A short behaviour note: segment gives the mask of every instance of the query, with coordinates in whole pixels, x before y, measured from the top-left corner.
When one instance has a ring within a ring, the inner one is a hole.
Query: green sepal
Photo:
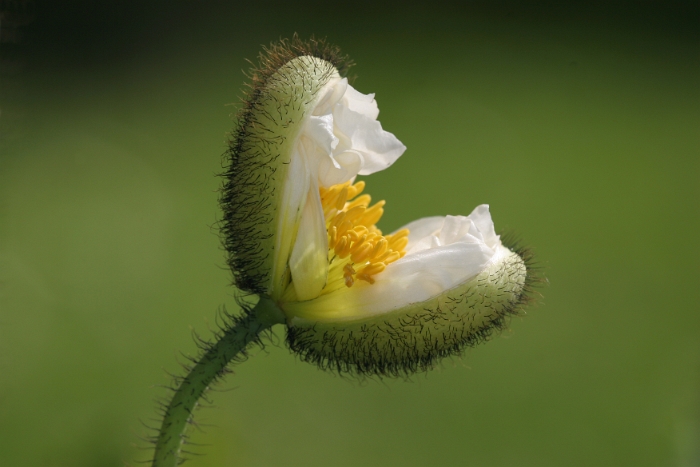
[[[237,116],[237,125],[232,134],[226,155],[227,163],[220,199],[223,215],[220,225],[223,245],[228,254],[227,262],[232,271],[234,285],[243,292],[270,295],[274,289],[283,289],[288,280],[286,261],[296,233],[287,231],[283,242],[280,238],[280,215],[293,147],[307,117],[313,109],[322,89],[332,77],[345,72],[349,65],[348,60],[339,53],[338,49],[316,40],[302,41],[296,38],[271,45],[261,54],[258,66],[250,71],[250,89]]]
[[[506,326],[508,317],[518,312],[527,300],[532,278],[528,267],[529,255],[509,251],[504,257],[470,280],[429,300],[356,321],[323,322],[294,318],[288,324],[287,344],[303,360],[336,372],[362,375],[405,376],[432,368],[443,357],[460,354],[464,348],[473,346],[489,338],[492,334]]]

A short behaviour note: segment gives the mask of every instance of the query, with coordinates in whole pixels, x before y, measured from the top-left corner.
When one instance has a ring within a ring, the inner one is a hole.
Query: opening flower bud
[[[274,308],[288,328],[287,345],[304,360],[342,372],[398,376],[429,368],[440,358],[454,354],[491,336],[523,303],[532,278],[527,255],[504,246],[494,229],[488,205],[477,206],[469,216],[434,217],[417,220],[387,235],[376,226],[386,207],[384,201],[373,202],[364,181],[356,181],[357,175],[368,175],[390,167],[403,153],[406,147],[377,121],[379,111],[374,97],[355,90],[344,76],[347,61],[335,50],[318,41],[303,42],[296,39],[271,46],[261,57],[260,67],[252,71],[252,84],[231,141],[226,181],[222,195],[224,244],[228,252],[235,285],[244,292],[257,294]]]

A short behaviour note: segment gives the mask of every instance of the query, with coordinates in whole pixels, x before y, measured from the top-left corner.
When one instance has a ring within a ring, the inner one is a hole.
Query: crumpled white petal
[[[383,130],[377,119],[379,111],[373,94],[366,95],[359,92],[347,83],[347,79],[335,78],[326,86],[326,90],[305,125],[300,138],[310,139],[318,148],[313,152],[317,158],[315,162],[310,160],[310,166],[319,168],[317,175],[320,187],[327,187],[348,181],[358,175],[367,175],[387,168],[401,156],[406,148],[394,135]]]
[[[406,249],[408,256],[425,250],[458,243],[474,243],[483,244],[489,248],[494,249],[500,242],[500,238],[496,235],[489,211],[488,205],[480,205],[468,216],[457,216],[433,217],[417,220],[404,227],[409,229],[409,243]]]
[[[353,150],[348,150],[341,153],[327,157],[320,158],[320,164],[318,168],[318,176],[319,180],[323,180],[324,184],[330,186],[343,183],[355,177],[361,169],[364,163],[364,157],[360,152]]]
[[[345,287],[299,305],[305,311],[313,313],[323,311],[349,319],[384,313],[412,304],[428,300],[475,277],[491,263],[510,251],[501,245],[500,239],[495,233],[487,205],[480,205],[468,216],[431,217],[412,222],[405,227],[411,229],[406,256],[388,266],[384,272],[375,276],[375,283],[371,285],[360,280],[351,288]]]
[[[347,79],[337,77],[331,79],[324,89],[325,91],[324,95],[319,100],[314,109],[312,115],[318,116],[332,113],[332,109],[343,97],[347,92],[348,84]]]
[[[378,106],[374,98],[375,94],[373,93],[365,95],[356,90],[351,86],[347,85],[347,90],[343,95],[344,106],[355,112],[363,115],[373,120],[378,118],[379,111]],[[347,78],[342,80],[347,84]]]
[[[368,175],[386,169],[396,161],[405,151],[405,146],[392,134],[383,130],[380,123],[367,115],[351,110],[348,106],[336,105],[333,112],[336,134],[339,140],[336,151],[340,152],[351,148],[362,154],[364,159],[362,168],[357,172],[361,175]],[[349,85],[347,89],[352,89]]]
[[[339,142],[338,138],[334,134],[334,120],[332,115],[310,116],[305,124],[303,132],[299,140],[307,139],[318,147],[319,153],[324,155],[328,150],[333,151],[337,146]]]

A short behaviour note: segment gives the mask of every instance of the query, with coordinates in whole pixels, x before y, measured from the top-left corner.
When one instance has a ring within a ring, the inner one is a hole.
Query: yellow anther
[[[371,276],[364,274],[358,274],[357,277],[358,279],[366,281],[370,283],[370,284],[374,284],[375,282],[374,278],[371,277]]]
[[[372,245],[368,243],[363,243],[352,253],[351,260],[355,263],[357,263],[365,261],[373,249]]]
[[[377,236],[383,236],[382,231],[374,226],[373,226],[368,227],[368,228],[370,232],[373,232],[377,234]]]
[[[407,254],[404,250],[408,243],[408,229],[403,229],[393,234],[384,236],[375,225],[383,215],[385,201],[380,201],[370,207],[371,196],[367,194],[360,195],[365,187],[365,183],[361,181],[354,184],[348,182],[327,188],[320,188],[320,194],[326,222],[329,249],[333,260],[328,278],[330,287],[337,287],[342,283],[348,287],[352,287],[356,280],[362,280],[372,284],[376,281],[373,276],[383,272],[388,264],[397,260]],[[359,267],[358,272],[354,270],[353,265]]]
[[[408,245],[408,241],[409,241],[407,237],[402,237],[398,239],[393,239],[390,243],[391,248],[396,251],[402,251]]]
[[[320,188],[320,194],[321,198],[322,206],[326,215],[330,214],[332,208],[335,206],[338,195],[347,184],[343,184],[341,185],[336,185],[329,188]]]
[[[407,237],[410,233],[408,229],[402,229],[393,234],[389,235],[386,236],[388,240],[401,238],[403,237]]]
[[[342,237],[346,240],[344,243],[343,247],[339,249],[337,245],[335,250],[338,257],[342,259],[347,258],[352,253],[353,249],[351,242],[346,238],[348,237]]]
[[[367,233],[362,233],[359,237],[357,241],[353,244],[353,249],[356,249],[366,242],[368,235]]]
[[[380,219],[383,214],[383,207],[385,204],[384,200],[378,202],[374,205],[366,210],[363,214],[358,223],[368,226],[374,225]]]
[[[334,251],[336,255],[340,256],[340,254],[345,248],[348,242],[348,238],[344,236],[343,236],[339,238],[338,239],[334,247]]]
[[[371,202],[371,196],[367,194],[365,194],[352,201],[348,204],[348,209],[350,209],[357,206],[361,206],[368,207]]]
[[[335,208],[338,210],[344,209],[343,208],[348,198],[348,188],[346,185],[340,192],[337,197],[335,204]]]
[[[351,264],[346,264],[343,269],[343,273],[345,284],[348,288],[352,286],[354,282],[353,275],[356,273],[354,269]]]
[[[389,249],[388,250],[383,253],[383,254],[373,258],[372,261],[375,262],[385,262],[386,258],[388,258],[393,252],[393,250]]]
[[[345,216],[345,212],[339,212],[333,219],[329,225],[339,227],[342,223],[344,220]]]
[[[354,283],[354,280],[352,275],[344,274],[344,281],[346,286],[351,288]]]
[[[374,209],[376,205],[371,208],[365,212],[365,213],[362,217],[359,222],[365,225],[373,225],[380,220],[384,212],[384,211],[380,206],[378,209]]]
[[[379,210],[381,210],[386,203],[386,201],[382,200],[379,201],[369,208],[368,208],[366,212],[369,213]]]
[[[329,248],[334,248],[337,238],[337,229],[335,226],[331,226],[328,231],[329,235]]]
[[[352,208],[347,211],[345,211],[345,219],[349,221],[353,222],[358,218],[362,216],[365,213],[366,209],[364,206],[357,206]]]
[[[366,274],[364,275],[371,276],[380,273],[386,268],[386,264],[382,262],[378,262],[380,263],[372,263],[367,266],[361,270],[360,271],[361,274]]]
[[[368,235],[368,229],[363,226],[356,226],[347,232],[348,238],[354,242],[360,242],[364,240],[360,240],[362,237]]]
[[[392,251],[387,257],[383,259],[383,263],[387,264],[391,263],[397,260],[401,257],[401,253],[397,251]]]
[[[355,184],[348,187],[348,195],[347,199],[351,199],[358,195],[364,190],[365,186],[365,182],[364,181],[360,181],[356,183]]]
[[[353,228],[353,225],[351,221],[345,220],[338,228],[338,236],[343,235],[349,230]]]
[[[384,254],[386,251],[388,247],[388,243],[386,239],[382,237],[378,241],[375,245],[374,249],[371,255],[372,260]]]
[[[355,243],[359,242],[361,235],[359,232],[354,229],[347,231],[347,236],[349,240],[353,241]]]

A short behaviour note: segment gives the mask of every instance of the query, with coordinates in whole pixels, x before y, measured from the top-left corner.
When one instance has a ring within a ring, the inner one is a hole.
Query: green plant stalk
[[[225,330],[218,341],[209,347],[181,381],[166,409],[156,443],[152,467],[174,467],[181,463],[180,455],[185,437],[185,430],[190,423],[193,412],[203,394],[212,383],[225,374],[226,367],[236,356],[245,356],[245,351],[250,343],[258,341],[261,333],[276,324],[285,322],[283,316],[275,304],[263,296],[257,304],[249,313],[234,322],[232,326]]]

